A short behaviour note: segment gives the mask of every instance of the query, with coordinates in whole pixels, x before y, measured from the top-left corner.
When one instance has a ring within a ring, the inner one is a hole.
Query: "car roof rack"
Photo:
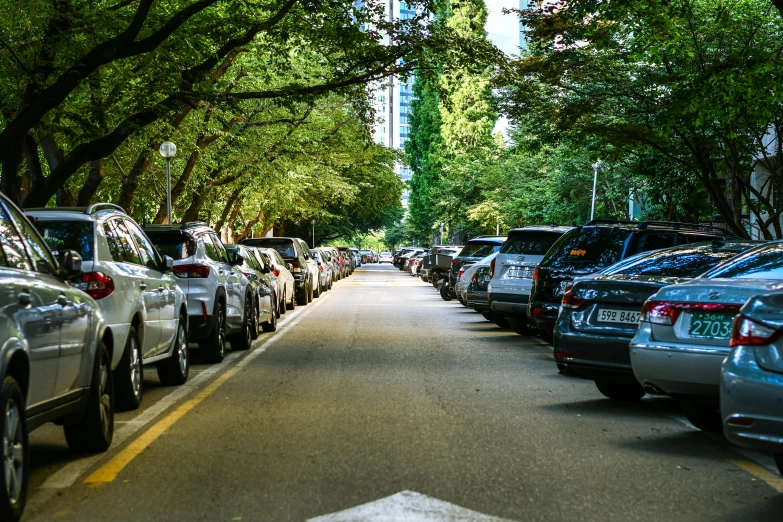
[[[603,219],[596,219],[588,222],[583,226],[590,226],[604,224],[633,225],[640,230],[646,230],[651,226],[663,226],[672,228],[674,230],[680,230],[685,229],[697,231],[718,231],[727,235],[731,235],[728,230],[724,227],[703,224],[689,223],[673,221],[658,221],[654,220],[638,221]]]
[[[118,205],[105,202],[100,203],[95,203],[88,206],[84,211],[85,214],[91,215],[98,211],[103,210],[113,210],[122,212],[123,214],[127,214],[125,210]]]

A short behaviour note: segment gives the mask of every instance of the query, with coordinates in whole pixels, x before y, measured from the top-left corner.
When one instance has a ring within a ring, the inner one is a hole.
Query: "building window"
[[[406,115],[400,115],[399,122],[401,124],[406,124],[408,123],[408,119]]]

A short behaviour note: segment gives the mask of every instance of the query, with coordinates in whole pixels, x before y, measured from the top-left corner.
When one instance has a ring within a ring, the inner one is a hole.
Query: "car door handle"
[[[31,303],[31,295],[28,291],[24,291],[19,294],[19,304],[26,307],[30,305]]]
[[[63,307],[68,305],[68,300],[66,295],[64,294],[60,294],[57,299],[57,302],[60,306],[64,306]]]
[[[140,284],[140,288],[143,290],[145,290],[147,287],[146,283],[141,282],[143,283]]]

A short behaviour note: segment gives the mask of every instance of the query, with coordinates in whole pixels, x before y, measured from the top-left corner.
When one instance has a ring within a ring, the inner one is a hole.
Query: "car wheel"
[[[263,331],[268,333],[276,331],[277,327],[277,318],[273,312],[269,321],[262,323],[262,327]]]
[[[595,384],[598,390],[606,397],[613,400],[627,402],[634,402],[640,400],[645,394],[641,385],[636,382],[626,381],[628,382],[620,382],[601,379],[603,380],[596,380]]]
[[[223,304],[218,301],[216,305],[217,308],[215,314],[216,320],[211,333],[205,340],[199,343],[200,349],[204,352],[206,361],[212,363],[219,363],[223,361],[225,354],[225,313]]]
[[[481,314],[487,321],[492,321],[492,313],[488,311],[482,311]]]
[[[313,297],[315,298],[319,298],[321,294],[321,290],[320,279],[319,277],[319,281],[313,291]]]
[[[297,293],[297,301],[296,305],[304,306],[308,304],[308,290],[306,285],[298,292]]]
[[[502,328],[508,328],[509,324],[508,320],[505,314],[493,312],[492,315],[492,321],[498,326]]]
[[[255,340],[259,337],[260,329],[260,308],[258,304],[254,304],[253,309],[254,312],[251,317],[252,317],[250,327],[251,340]]]
[[[530,330],[528,326],[527,320],[523,317],[512,315],[507,314],[507,318],[510,328],[520,335],[530,335]]]
[[[29,450],[24,397],[16,380],[10,376],[6,376],[3,382],[0,398],[4,413],[2,421],[3,452],[2,469],[0,476],[0,482],[2,486],[0,498],[0,520],[6,520],[14,522],[19,521],[25,508],[29,468]]]
[[[81,419],[78,423],[64,424],[64,431],[67,444],[72,451],[94,453],[105,452],[109,447],[113,438],[114,426],[114,399],[113,374],[110,368],[111,362],[108,351],[102,339],[98,345],[94,370],[85,410]]]
[[[288,307],[288,302],[286,298],[285,291],[283,288],[283,293],[281,297],[281,300],[279,304],[279,312],[282,316],[283,315],[285,314]]]
[[[718,408],[710,404],[698,400],[686,399],[681,402],[683,412],[690,423],[700,430],[711,433],[722,433],[723,428],[722,421]]]
[[[246,298],[246,304],[241,329],[239,332],[231,336],[230,340],[232,349],[238,351],[244,351],[249,349],[252,343],[252,337],[251,328],[252,318],[255,313],[254,305],[252,299]]]
[[[118,367],[114,373],[115,381],[116,403],[118,409],[125,410],[135,410],[140,406],[143,393],[143,371],[141,347],[138,332],[135,326],[131,325],[123,354]]]
[[[537,327],[537,332],[540,337],[546,342],[551,345],[553,345],[554,340],[552,331],[544,327]]]
[[[463,307],[467,307],[467,304],[465,300],[460,296],[458,296],[458,300]]]
[[[777,467],[781,475],[783,475],[783,454],[779,453],[773,456]]]
[[[157,364],[157,373],[162,384],[166,386],[174,386],[183,384],[188,380],[190,359],[188,349],[187,334],[185,327],[186,322],[184,318],[180,317],[178,322],[177,333],[174,349],[171,356]]]
[[[312,302],[313,300],[313,292],[314,292],[312,283],[311,283],[308,289],[307,300],[308,304]]]
[[[449,288],[448,289],[448,285],[445,284],[441,287],[440,294],[443,300],[448,301],[454,300],[453,299],[453,295]]]
[[[294,291],[290,297],[290,303],[286,306],[288,310],[295,310],[297,303],[296,289],[294,287]]]

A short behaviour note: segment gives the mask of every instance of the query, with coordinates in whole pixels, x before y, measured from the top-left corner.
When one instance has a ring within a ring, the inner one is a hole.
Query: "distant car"
[[[234,350],[249,350],[252,340],[251,324],[254,312],[252,292],[247,278],[235,267],[236,261],[230,257],[216,231],[201,222],[163,225],[146,225],[144,230],[158,251],[174,260],[172,270],[179,286],[187,297],[187,306],[189,317],[189,341],[197,342],[207,361],[215,363],[223,361],[227,339]]]
[[[318,297],[324,292],[328,291],[331,287],[333,279],[332,272],[332,267],[329,261],[329,255],[326,251],[319,249],[312,249],[311,253],[318,267],[319,273],[319,279],[317,287],[317,291],[313,296]]]
[[[783,291],[755,295],[744,304],[734,321],[730,341],[733,350],[723,362],[720,383],[720,401],[723,432],[729,441],[741,446],[773,454],[778,469],[783,475],[783,410],[780,405],[783,394],[783,332]]]
[[[461,269],[479,261],[491,254],[499,251],[506,240],[506,236],[480,236],[467,242],[467,243],[457,255],[453,257],[449,275],[448,285],[444,285],[441,289],[441,297],[445,300],[451,300],[454,296],[455,288]]]
[[[562,236],[548,251],[539,264],[534,278],[528,310],[528,318],[544,341],[552,344],[554,328],[563,295],[576,277],[593,274],[639,252],[656,250],[684,244],[731,238],[725,230],[711,226],[669,222],[634,222],[610,220],[594,220],[583,226],[573,228]]]
[[[541,226],[529,226],[510,230],[508,238],[499,251],[489,269],[490,278],[487,297],[491,311],[497,314],[505,314],[510,327],[520,334],[526,334],[528,325],[527,310],[536,268],[552,245],[573,227]]]
[[[239,243],[251,246],[275,249],[290,267],[291,272],[295,279],[297,305],[305,305],[312,301],[314,292],[320,273],[307,245],[304,241],[298,238],[277,237],[251,238],[242,239]]]
[[[383,252],[379,255],[379,259],[378,262],[381,263],[393,263],[393,257],[391,253],[389,252]]]
[[[745,302],[756,294],[783,289],[783,241],[763,245],[739,255],[691,281],[662,288],[645,303],[641,313],[639,329],[630,344],[632,365],[635,376],[648,393],[664,394],[680,399],[685,415],[694,426],[705,431],[722,431],[722,424],[719,412],[720,380],[721,365],[730,351],[730,336],[733,319]]]
[[[2,439],[2,460],[0,478],[0,520],[16,522],[21,518],[25,507],[30,471],[30,450],[28,433],[51,421],[63,426],[67,444],[73,452],[105,452],[111,444],[114,432],[114,392],[110,350],[114,346],[111,333],[107,331],[99,305],[88,295],[66,282],[81,275],[81,259],[78,253],[63,248],[54,256],[43,238],[17,207],[0,194],[0,308],[0,334],[2,341],[0,348],[0,431]]]
[[[293,276],[289,270],[287,264],[275,249],[250,247],[252,250],[266,257],[258,259],[263,262],[271,264],[272,274],[278,278],[281,294],[281,313],[285,313],[285,309],[294,310],[296,305],[295,292],[295,281]]]
[[[621,263],[606,270],[603,275],[590,280],[578,281],[563,295],[561,311],[555,328],[554,345],[555,360],[561,372],[569,371],[594,382],[600,392],[612,399],[629,401],[641,398],[646,393],[635,377],[631,365],[629,344],[637,331],[642,308],[647,299],[664,286],[684,282],[747,250],[758,246],[761,242],[743,241],[716,242],[686,245],[651,252],[639,257],[632,263]]]
[[[502,325],[507,325],[505,313],[500,317],[493,315],[489,307],[487,296],[487,291],[489,283],[489,276],[491,263],[496,259],[498,253],[494,252],[482,260],[467,267],[461,279],[464,283],[464,289],[461,294],[463,304],[467,307],[483,313],[488,312],[491,320],[499,322]]]
[[[254,296],[253,311],[251,318],[251,334],[253,339],[258,338],[259,328],[266,332],[275,332],[277,324],[279,300],[275,289],[277,282],[271,274],[271,269],[260,263],[248,246],[229,244],[225,246],[233,263],[242,274],[248,279],[251,290]]]
[[[362,263],[375,263],[375,255],[373,251],[365,249],[366,250],[360,250],[360,254]]]
[[[190,363],[187,343],[188,321],[187,300],[172,271],[173,259],[168,256],[161,256],[135,221],[115,204],[99,203],[82,208],[29,209],[25,212],[53,250],[70,249],[77,251],[83,259],[83,272],[80,278],[72,283],[97,301],[103,313],[107,328],[111,333],[115,344],[112,353],[112,367],[118,409],[133,410],[141,405],[144,385],[144,365],[156,363],[158,376],[164,385],[181,385],[187,381]]]

